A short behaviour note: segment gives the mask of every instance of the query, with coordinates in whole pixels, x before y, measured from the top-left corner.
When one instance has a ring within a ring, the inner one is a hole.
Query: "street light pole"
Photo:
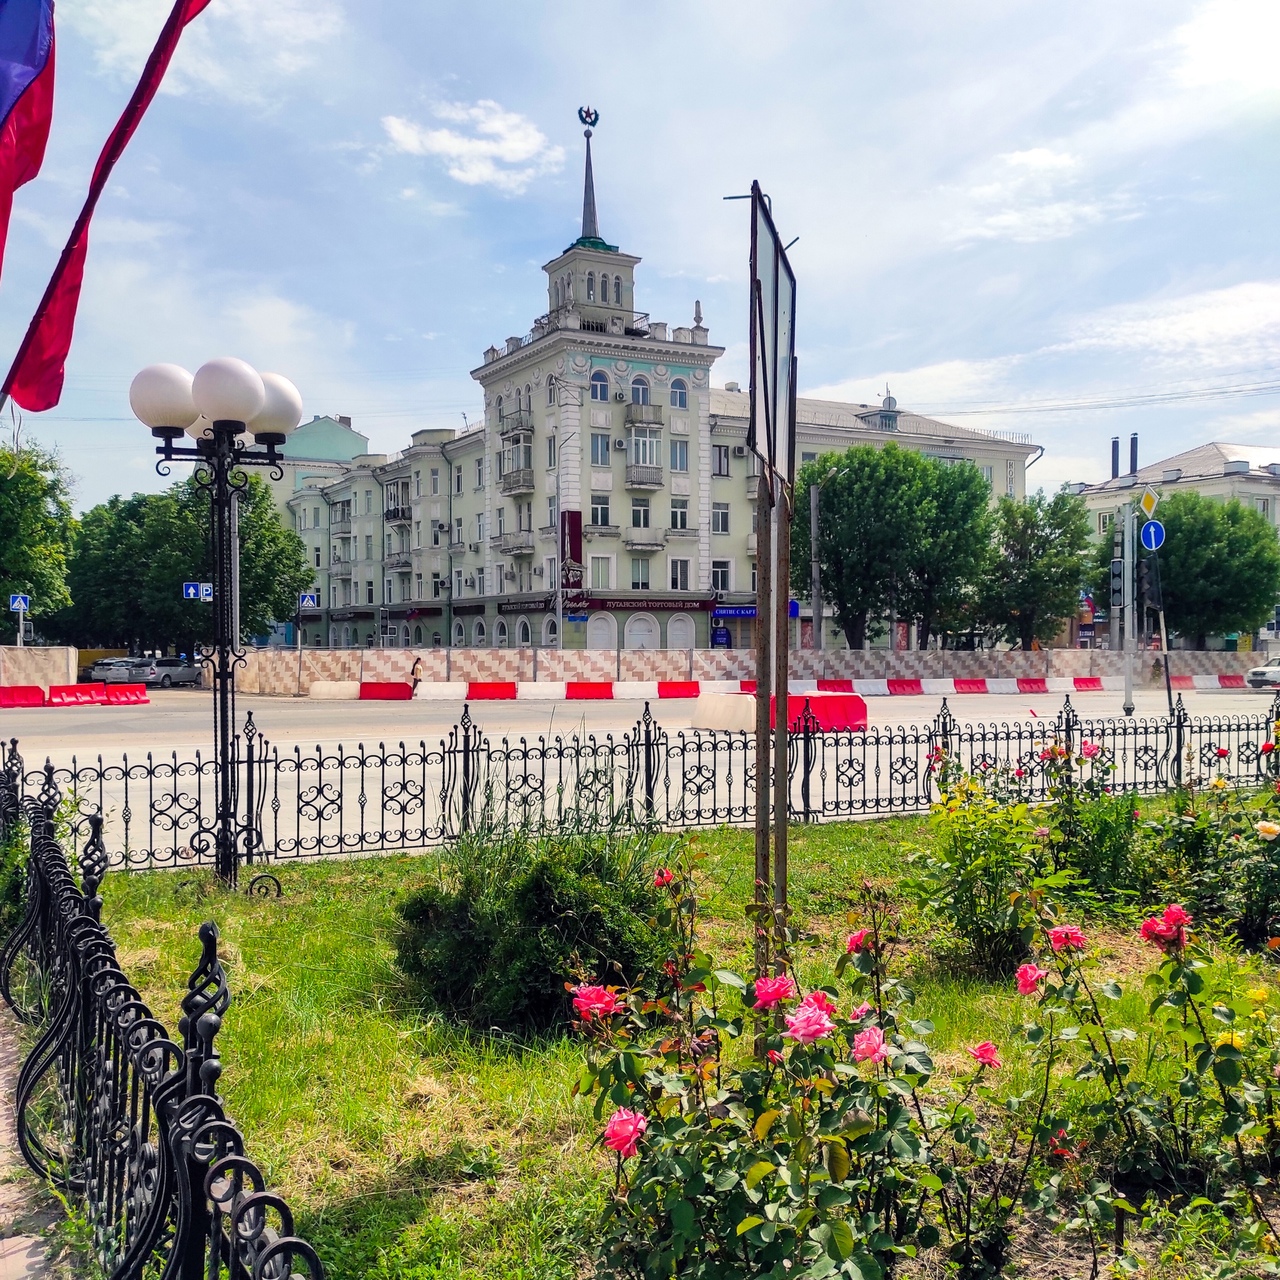
[[[259,374],[243,361],[224,357],[206,363],[194,376],[175,365],[153,365],[139,372],[130,387],[130,403],[136,415],[162,443],[157,446],[157,473],[168,476],[171,461],[196,461],[193,481],[210,500],[213,561],[213,643],[200,654],[213,679],[214,740],[217,787],[213,825],[203,822],[192,842],[213,843],[217,875],[227,887],[235,888],[241,853],[251,856],[257,841],[251,812],[241,824],[236,811],[237,791],[234,769],[235,668],[244,662],[239,635],[237,502],[248,486],[247,466],[269,466],[275,479],[283,479],[282,456],[276,451],[301,419],[302,401],[293,383],[277,374]],[[265,451],[254,451],[241,437],[247,430]],[[194,436],[194,446],[178,447],[175,442],[185,434]]]

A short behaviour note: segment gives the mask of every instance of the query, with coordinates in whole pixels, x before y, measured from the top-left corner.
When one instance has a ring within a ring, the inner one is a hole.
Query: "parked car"
[[[1265,689],[1274,688],[1280,685],[1280,657],[1274,657],[1263,665],[1250,670],[1247,675],[1247,682],[1251,688]]]
[[[118,674],[113,678],[112,673],[120,669],[128,669],[134,660],[126,658],[101,658],[94,662],[88,669],[86,676],[89,682],[118,682],[121,678]]]
[[[128,681],[166,688],[179,685],[196,685],[201,681],[200,669],[187,659],[177,656],[135,660],[130,664]]]

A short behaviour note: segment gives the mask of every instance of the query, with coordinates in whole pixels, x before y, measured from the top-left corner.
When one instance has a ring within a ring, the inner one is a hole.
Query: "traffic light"
[[[1143,557],[1137,563],[1138,587],[1138,597],[1144,609],[1159,610],[1162,606],[1161,602],[1158,565],[1154,557]]]
[[[1112,558],[1110,572],[1110,603],[1113,610],[1123,609],[1124,604],[1124,571],[1125,563],[1122,558]]]

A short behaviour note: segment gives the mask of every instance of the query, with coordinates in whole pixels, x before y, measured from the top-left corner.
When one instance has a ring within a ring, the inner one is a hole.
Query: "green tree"
[[[980,612],[985,622],[1026,651],[1036,641],[1047,644],[1078,609],[1080,589],[1089,581],[1091,566],[1089,522],[1083,501],[1063,488],[1050,499],[1040,492],[1024,500],[1003,497],[996,508],[994,550],[982,596]]]
[[[55,455],[30,445],[20,449],[0,448],[0,596],[0,604],[7,605],[10,592],[30,594],[32,617],[43,618],[64,607],[69,599],[66,580],[68,556],[75,523],[71,513],[66,472]],[[7,642],[16,637],[16,615],[4,610],[0,633]]]
[[[1192,492],[1174,493],[1160,504],[1159,517],[1166,529],[1166,540],[1160,552],[1161,580],[1167,626],[1182,636],[1194,639],[1196,647],[1203,650],[1207,636],[1254,631],[1270,617],[1280,596],[1280,548],[1274,528],[1262,514],[1233,500],[1223,503]]]
[[[69,575],[73,603],[56,620],[64,640],[84,646],[102,644],[193,650],[195,643],[212,640],[210,606],[181,598],[182,582],[212,579],[209,499],[189,478],[160,494],[113,498],[85,514],[76,538]],[[298,592],[310,586],[313,578],[300,537],[280,524],[269,488],[258,476],[251,476],[239,508],[241,639],[268,631],[273,622],[294,616]]]
[[[801,467],[797,478],[795,511],[792,529],[792,587],[799,594],[808,595],[810,580],[808,485],[822,480],[835,465],[839,473],[825,483],[820,498],[818,551],[824,600],[830,603],[851,648],[861,648],[868,636],[869,621],[912,597],[910,549],[919,545],[924,535],[925,458],[889,442],[883,448],[867,445],[851,447],[843,456],[829,455]]]

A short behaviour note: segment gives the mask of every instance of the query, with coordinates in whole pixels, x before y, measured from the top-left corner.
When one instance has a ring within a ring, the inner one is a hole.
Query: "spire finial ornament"
[[[579,109],[578,118],[585,127],[586,148],[583,209],[581,239],[599,240],[599,233],[595,199],[590,143],[593,128],[598,124],[599,112],[587,105]]]

